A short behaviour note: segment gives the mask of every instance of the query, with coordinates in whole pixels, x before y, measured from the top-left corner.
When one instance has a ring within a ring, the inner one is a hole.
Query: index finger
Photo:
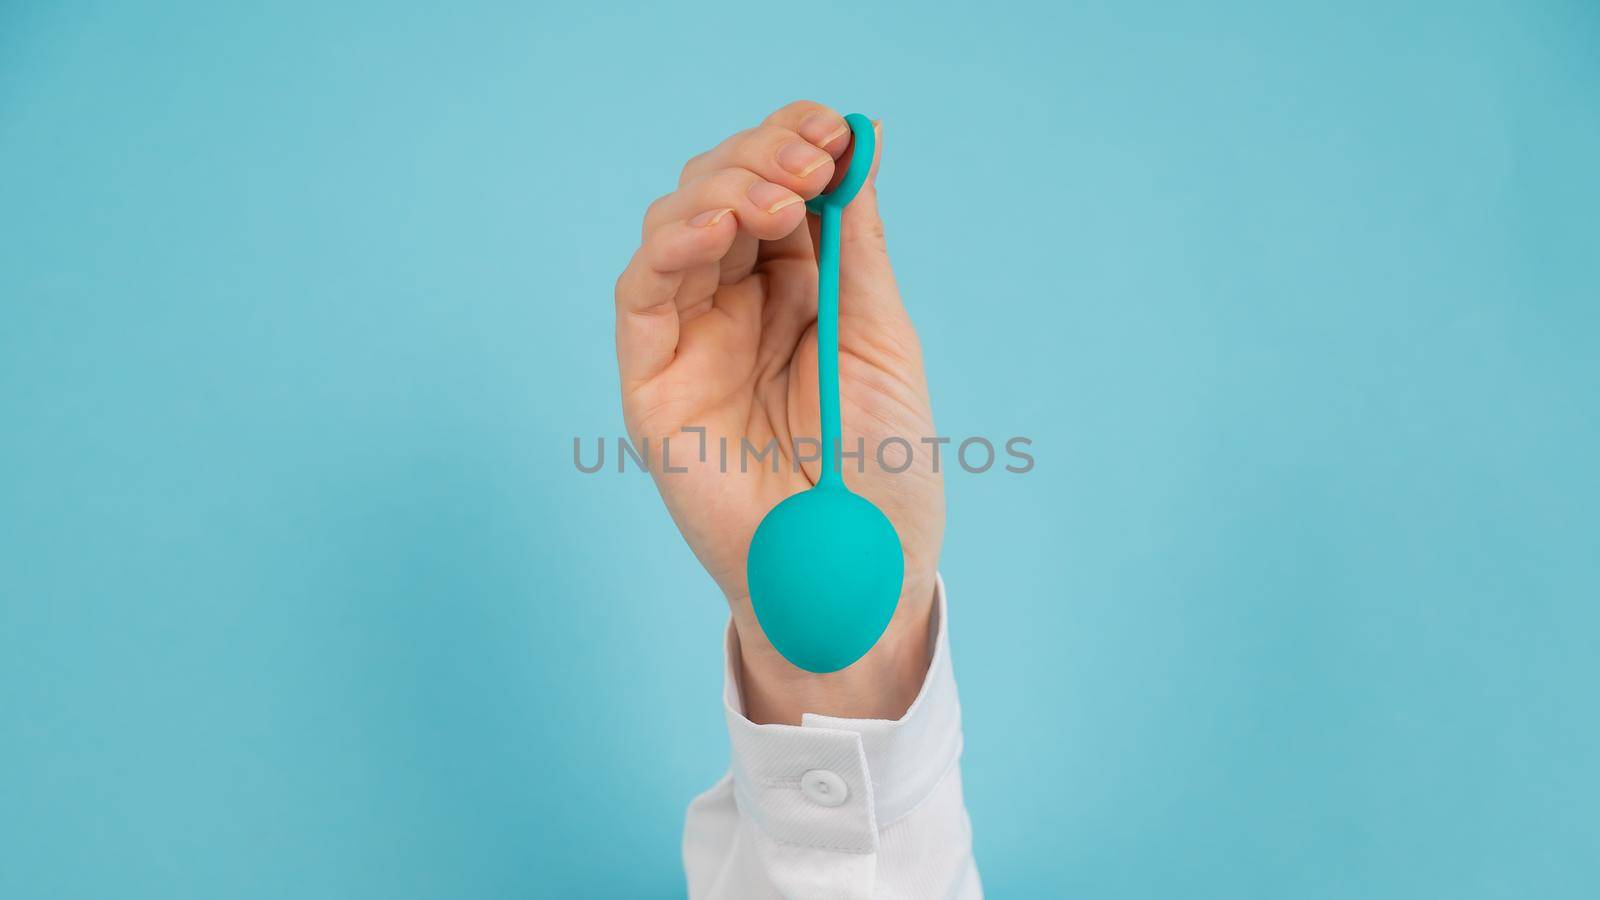
[[[795,132],[814,145],[828,152],[836,161],[850,145],[848,125],[843,116],[826,105],[808,100],[799,100],[786,105],[768,116],[764,123],[780,126]]]

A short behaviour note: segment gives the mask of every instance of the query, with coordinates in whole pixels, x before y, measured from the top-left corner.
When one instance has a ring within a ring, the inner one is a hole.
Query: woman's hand
[[[892,623],[873,650],[848,669],[820,676],[789,665],[767,641],[752,611],[746,580],[746,557],[752,535],[766,513],[786,497],[811,487],[819,476],[816,222],[802,202],[821,193],[847,167],[851,133],[841,115],[816,103],[796,102],[684,164],[677,190],[652,203],[645,213],[641,245],[616,285],[617,340],[624,418],[636,447],[648,440],[652,475],[681,533],[728,599],[740,642],[745,713],[754,721],[798,722],[802,712],[865,718],[898,718],[914,698],[928,663],[927,629],[944,521],[943,480],[932,464],[933,424],[917,336],[900,300],[885,247],[873,175],[843,214],[839,360],[844,454],[864,447],[864,457],[841,460],[846,483],[890,517],[906,553],[903,592]],[[663,467],[663,440],[670,440],[670,472]]]

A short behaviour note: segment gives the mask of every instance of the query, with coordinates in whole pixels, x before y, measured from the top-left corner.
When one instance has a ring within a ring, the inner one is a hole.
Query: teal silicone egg
[[[836,482],[828,482],[790,497],[768,512],[752,539],[747,567],[752,605],[761,627],[776,649],[793,664],[810,672],[831,672],[847,667],[871,649],[886,628],[896,608],[901,590],[904,563],[899,538],[887,517],[870,502]]]
[[[870,502],[847,489],[840,473],[839,307],[842,211],[864,184],[875,157],[876,135],[869,119],[854,113],[844,117],[853,134],[852,158],[836,189],[807,201],[807,208],[821,216],[818,252],[818,398],[821,448],[820,474],[815,487],[786,499],[767,513],[753,536],[746,567],[753,610],[764,633],[781,655],[801,669],[824,674],[847,667],[871,649],[886,628],[896,608],[901,589],[904,561],[899,538],[887,517]]]

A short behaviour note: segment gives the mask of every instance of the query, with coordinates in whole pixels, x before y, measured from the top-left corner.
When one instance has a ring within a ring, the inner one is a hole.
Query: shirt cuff
[[[729,623],[726,640],[724,704],[732,751],[732,776],[738,809],[772,839],[790,844],[853,853],[876,852],[879,830],[907,814],[932,792],[959,758],[962,745],[959,704],[948,652],[944,585],[940,577],[936,582],[934,610],[930,621],[931,663],[917,698],[899,720],[851,719],[805,713],[801,725],[755,724],[744,716],[735,660],[739,659],[738,635]]]

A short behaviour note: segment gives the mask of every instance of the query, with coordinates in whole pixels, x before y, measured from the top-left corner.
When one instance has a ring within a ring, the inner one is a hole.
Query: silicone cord
[[[875,132],[870,119],[860,114],[853,113],[844,117],[853,134],[853,148],[850,166],[834,191],[821,195],[807,202],[807,209],[821,216],[818,291],[818,379],[822,466],[817,487],[844,487],[840,467],[842,435],[840,405],[839,364],[839,295],[842,213],[844,208],[856,195],[865,182],[875,157]]]

